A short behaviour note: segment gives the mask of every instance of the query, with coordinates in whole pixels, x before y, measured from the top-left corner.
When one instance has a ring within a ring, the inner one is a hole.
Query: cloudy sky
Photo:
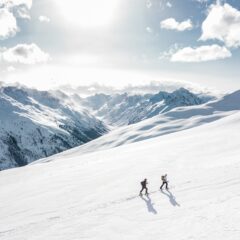
[[[69,84],[74,86],[97,83],[108,84],[117,87],[130,84],[134,85],[143,84],[152,81],[162,81],[171,82],[186,81],[195,84],[226,91],[240,89],[240,0],[217,0],[164,0],[0,0],[0,63],[1,81],[18,82],[32,86],[42,88]]]

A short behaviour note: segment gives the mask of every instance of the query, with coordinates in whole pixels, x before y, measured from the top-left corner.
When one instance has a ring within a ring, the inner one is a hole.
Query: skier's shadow
[[[176,197],[168,190],[167,189],[165,193],[163,190],[160,190],[162,194],[166,195],[169,199],[170,203],[175,207],[177,206],[180,207],[180,204],[176,201]]]
[[[142,200],[146,203],[148,211],[149,212],[155,214],[157,214],[157,210],[155,209],[153,205],[155,204],[151,202],[153,201],[151,199],[147,194],[146,197],[140,196]]]

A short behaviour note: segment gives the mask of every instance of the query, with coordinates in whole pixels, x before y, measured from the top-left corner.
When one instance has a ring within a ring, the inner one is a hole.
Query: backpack
[[[143,187],[146,185],[144,180],[143,182],[142,180],[141,185]]]
[[[165,176],[163,176],[165,175],[161,176],[161,180],[164,181],[165,181]]]

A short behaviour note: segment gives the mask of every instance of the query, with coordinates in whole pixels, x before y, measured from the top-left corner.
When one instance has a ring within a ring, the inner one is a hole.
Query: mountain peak
[[[110,125],[127,125],[139,122],[140,121],[163,113],[169,111],[175,107],[184,106],[198,105],[203,103],[210,99],[205,99],[200,97],[195,94],[184,88],[179,88],[173,92],[169,92],[161,91],[156,94],[134,95],[129,95],[128,93],[109,95],[100,94],[89,97],[83,101],[83,105],[94,110],[96,115],[100,117]]]
[[[49,92],[23,88],[19,87],[2,87],[0,89],[1,93],[0,98],[0,149],[0,170],[3,169],[25,165],[40,158],[52,155],[87,142],[96,138],[106,133],[108,129],[105,124],[83,108],[75,108],[68,104],[60,98]]]

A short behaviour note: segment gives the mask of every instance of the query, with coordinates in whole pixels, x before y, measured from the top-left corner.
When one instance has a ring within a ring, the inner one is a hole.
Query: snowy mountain
[[[235,113],[240,110],[240,91],[236,91],[236,92],[223,96],[213,101],[208,102],[204,104],[192,106],[175,108],[165,113],[156,116],[151,118],[129,126],[120,127],[99,138],[81,146],[78,152],[82,154],[116,147],[126,144],[142,141],[147,139],[180,131],[202,125],[207,123],[212,122]]]
[[[48,92],[33,90],[21,87],[0,87],[0,170],[25,165],[33,161],[62,151],[80,145],[107,133],[107,126],[84,109],[64,100],[69,98],[63,95],[57,97]]]
[[[167,112],[179,106],[187,106],[198,105],[208,101],[211,97],[207,96],[203,97],[192,93],[185,89],[181,88],[171,93],[163,92],[156,94],[137,95],[121,94],[107,95],[103,94],[99,94],[85,98],[78,95],[69,95],[61,91],[45,92],[47,91],[39,91],[22,87],[17,87],[1,86],[0,89],[1,94],[0,99],[0,145],[1,149],[0,156],[0,170],[25,165],[35,160],[55,154],[67,149],[86,143],[105,134],[111,125],[119,126],[132,124]]]
[[[181,88],[171,93],[161,91],[156,94],[135,95],[123,94],[115,94],[111,96],[103,94],[97,94],[93,96],[88,97],[78,101],[84,106],[93,110],[94,114],[99,117],[108,124],[113,125],[121,126],[136,123],[141,121],[169,111],[177,107],[184,106],[190,106],[202,104],[208,101],[213,98],[210,96],[199,96],[196,94],[192,93],[186,89]]]
[[[240,182],[239,178],[240,164],[240,150],[239,146],[240,138],[240,111],[236,111],[235,107],[239,102],[238,94],[214,103],[208,107],[204,108],[203,112],[212,111],[211,106],[215,106],[217,111],[230,110],[230,115],[206,124],[186,130],[107,150],[81,155],[81,147],[39,161],[25,167],[8,170],[0,172],[0,197],[1,201],[0,220],[0,234],[1,240],[21,240],[25,239],[38,240],[70,240],[77,239],[100,240],[113,239],[136,240],[155,240],[161,238],[169,240],[183,239],[206,240],[239,240]],[[138,196],[140,188],[140,180],[148,179],[149,196]],[[168,173],[170,190],[158,191],[163,173]],[[195,111],[191,108],[189,112]]]

